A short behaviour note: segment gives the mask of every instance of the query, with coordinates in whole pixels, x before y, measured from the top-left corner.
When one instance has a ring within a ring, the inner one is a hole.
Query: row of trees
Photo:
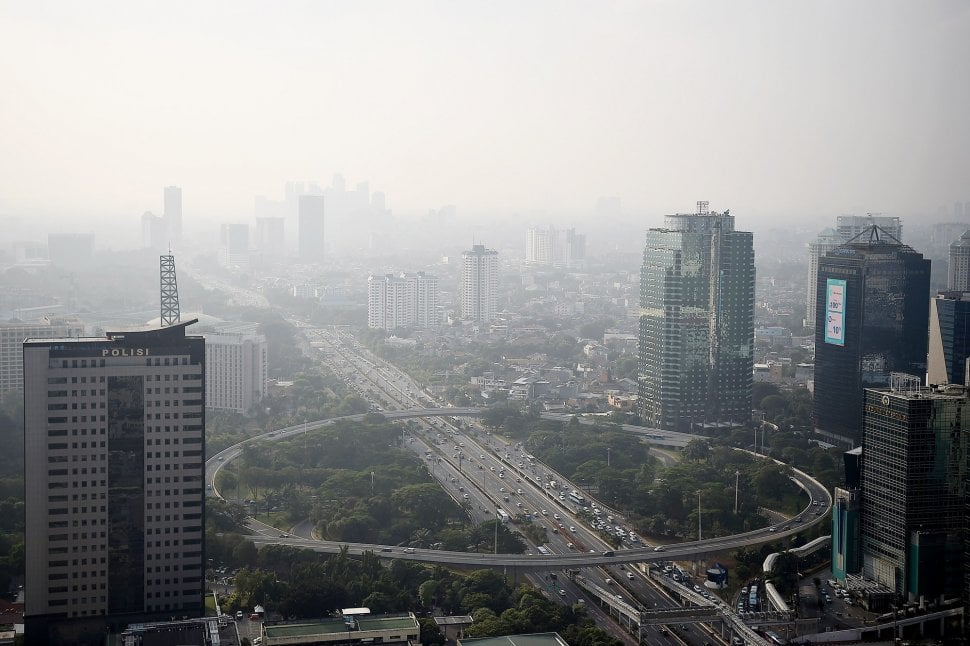
[[[481,569],[464,575],[442,568],[394,560],[386,568],[375,555],[368,553],[359,558],[349,556],[346,550],[331,556],[322,556],[313,552],[281,546],[269,546],[259,551],[250,565],[236,573],[233,593],[222,600],[225,608],[248,610],[258,605],[277,610],[287,618],[319,617],[345,607],[367,606],[374,614],[414,610],[421,614],[436,608],[447,614],[471,614],[476,620],[466,631],[469,636],[483,637],[522,633],[557,631],[570,643],[585,646],[616,646],[619,642],[598,629],[582,609],[559,605],[529,585],[514,586],[498,572]],[[445,641],[433,620],[421,618],[421,642],[428,646],[441,644]]]

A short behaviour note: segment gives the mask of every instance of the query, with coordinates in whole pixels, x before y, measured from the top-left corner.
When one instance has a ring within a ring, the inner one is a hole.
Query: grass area
[[[287,518],[286,512],[279,511],[281,512],[269,512],[258,514],[255,518],[259,521],[285,531],[291,527],[291,523]]]
[[[216,609],[214,597],[211,593],[207,593],[204,598],[205,602],[205,616],[216,616]]]

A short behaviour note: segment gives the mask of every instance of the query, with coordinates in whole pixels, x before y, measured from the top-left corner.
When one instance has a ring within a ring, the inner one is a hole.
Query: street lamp
[[[737,514],[738,512],[739,490],[739,477],[740,473],[739,470],[736,470],[736,487],[735,506],[734,513]]]

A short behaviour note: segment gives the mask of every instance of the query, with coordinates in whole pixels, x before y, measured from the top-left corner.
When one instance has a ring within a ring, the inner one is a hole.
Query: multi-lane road
[[[560,573],[585,568],[592,584],[616,591],[617,600],[627,594],[634,607],[668,607],[674,600],[656,590],[632,564],[695,559],[711,553],[778,540],[824,521],[832,500],[823,486],[808,475],[794,469],[792,480],[806,492],[810,502],[797,517],[743,534],[661,546],[633,546],[614,550],[588,522],[597,518],[569,500],[564,478],[541,463],[533,463],[517,445],[506,442],[469,423],[465,425],[452,424],[455,418],[474,418],[483,414],[484,408],[437,406],[405,373],[375,357],[337,331],[307,329],[315,348],[325,354],[328,361],[360,395],[379,396],[387,409],[380,412],[389,419],[417,418],[404,443],[424,457],[430,474],[478,521],[496,517],[500,510],[510,516],[523,516],[545,528],[547,540],[524,555],[470,553],[362,543],[343,543],[311,539],[309,531],[287,533],[250,519],[251,540],[258,545],[283,544],[332,554],[346,548],[353,555],[371,552],[383,557],[471,567],[492,567],[516,574],[527,574],[536,584],[568,602],[577,602],[585,596]],[[245,445],[267,443],[304,434],[343,419],[363,419],[364,413],[335,419],[309,422],[265,433],[224,449],[206,461],[206,480],[210,495],[219,495],[214,481],[220,468],[240,454]],[[627,425],[622,429],[649,439],[651,443],[683,447],[693,436]],[[600,517],[616,516],[610,523],[614,528],[622,524],[620,516],[600,505]],[[651,635],[651,644],[670,640],[665,631]],[[584,503],[595,512],[595,501]],[[642,628],[648,632],[659,630],[655,627]]]

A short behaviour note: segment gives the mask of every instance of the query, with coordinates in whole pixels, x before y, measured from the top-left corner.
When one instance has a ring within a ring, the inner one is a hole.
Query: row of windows
[[[91,376],[89,382],[88,377],[84,376],[79,377],[75,376],[71,378],[70,383],[105,383],[105,376]],[[68,377],[48,377],[47,381],[48,385],[63,385],[68,383]]]

